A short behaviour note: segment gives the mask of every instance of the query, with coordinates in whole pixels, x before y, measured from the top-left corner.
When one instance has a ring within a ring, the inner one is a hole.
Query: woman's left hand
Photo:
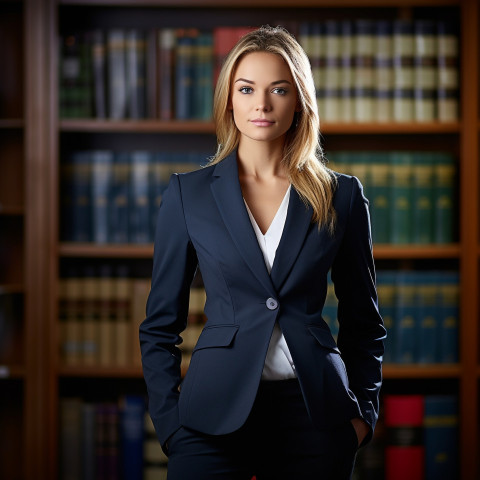
[[[363,419],[359,418],[353,418],[351,421],[357,435],[358,443],[358,447],[361,444],[369,432],[370,431],[370,427],[369,426]]]

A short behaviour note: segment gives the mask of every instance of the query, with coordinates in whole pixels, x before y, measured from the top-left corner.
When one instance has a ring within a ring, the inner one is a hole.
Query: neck
[[[242,137],[239,143],[237,157],[241,174],[261,178],[281,176],[282,177],[286,176],[285,168],[282,163],[284,145],[283,140],[274,142],[261,142]]]

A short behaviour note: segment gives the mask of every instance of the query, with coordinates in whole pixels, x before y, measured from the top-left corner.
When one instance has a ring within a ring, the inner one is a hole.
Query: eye
[[[251,87],[245,86],[239,89],[240,92],[244,94],[248,94],[252,93],[253,89]]]
[[[285,88],[279,87],[277,87],[273,89],[272,92],[279,95],[283,95],[282,96],[287,94],[287,90]]]

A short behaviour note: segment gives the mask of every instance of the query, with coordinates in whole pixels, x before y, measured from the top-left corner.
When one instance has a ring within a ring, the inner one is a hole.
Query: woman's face
[[[263,52],[253,52],[244,56],[238,63],[233,76],[230,105],[233,110],[234,121],[241,135],[255,141],[273,142],[283,138],[291,126],[297,106],[297,95],[290,69],[282,57],[276,54]]]

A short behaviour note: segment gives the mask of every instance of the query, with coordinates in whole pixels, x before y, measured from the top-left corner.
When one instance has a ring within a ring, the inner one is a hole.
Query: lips
[[[259,119],[250,120],[252,121],[250,122],[257,126],[262,127],[267,127],[272,125],[275,123],[272,121],[270,121],[266,119],[257,118]]]

